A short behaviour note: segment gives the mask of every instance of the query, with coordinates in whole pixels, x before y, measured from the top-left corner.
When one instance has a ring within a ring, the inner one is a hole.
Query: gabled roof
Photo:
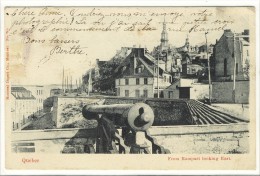
[[[115,70],[115,72],[120,72],[124,66],[130,66],[131,58],[133,58],[133,57],[142,63],[149,72],[149,73],[154,76],[158,75],[154,73],[154,67],[157,67],[157,60],[152,56],[149,53],[145,52],[145,48],[133,48],[132,51],[122,62]],[[163,69],[159,67],[159,74],[162,75],[164,73],[169,73],[163,70]],[[143,53],[137,56],[136,53],[136,52],[140,53],[140,51]]]

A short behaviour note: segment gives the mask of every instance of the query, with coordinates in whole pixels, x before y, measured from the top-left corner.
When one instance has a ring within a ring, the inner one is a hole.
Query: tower
[[[189,36],[187,34],[186,43],[185,41],[185,46],[189,52]]]
[[[161,35],[161,48],[162,50],[167,49],[168,45],[168,34],[166,29],[166,25],[165,18],[164,16],[163,29]]]

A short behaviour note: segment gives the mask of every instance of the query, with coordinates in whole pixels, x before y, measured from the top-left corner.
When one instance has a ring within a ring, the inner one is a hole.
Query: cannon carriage
[[[154,119],[154,114],[152,108],[148,105],[144,103],[138,103],[134,104],[123,104],[101,105],[87,105],[83,107],[82,112],[85,119],[91,120],[95,119],[98,123],[97,131],[96,144],[87,146],[89,153],[122,153],[127,154],[132,153],[136,154],[141,153],[147,154],[154,153],[162,154],[169,153],[171,152],[158,144],[155,138],[150,135],[148,129],[152,126]]]

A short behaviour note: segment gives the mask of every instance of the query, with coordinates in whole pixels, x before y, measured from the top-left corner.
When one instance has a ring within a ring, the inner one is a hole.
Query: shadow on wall
[[[51,112],[51,110],[53,106],[54,101],[54,97],[50,97],[46,98],[43,102],[43,112],[46,113]]]
[[[63,150],[60,152],[65,154],[82,153],[95,153],[95,151],[94,146],[96,142],[97,132],[97,128],[92,128],[94,129],[79,129],[79,130],[69,141],[65,143]]]

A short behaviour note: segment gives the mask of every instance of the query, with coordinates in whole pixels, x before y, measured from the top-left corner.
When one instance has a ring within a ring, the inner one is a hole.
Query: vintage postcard
[[[36,6],[6,6],[4,12],[4,66],[5,136],[5,168],[11,170],[68,169],[95,170],[256,170],[256,98],[255,94],[256,80],[256,10],[254,6],[227,7],[223,6],[199,7],[162,7],[150,6],[138,7]]]

